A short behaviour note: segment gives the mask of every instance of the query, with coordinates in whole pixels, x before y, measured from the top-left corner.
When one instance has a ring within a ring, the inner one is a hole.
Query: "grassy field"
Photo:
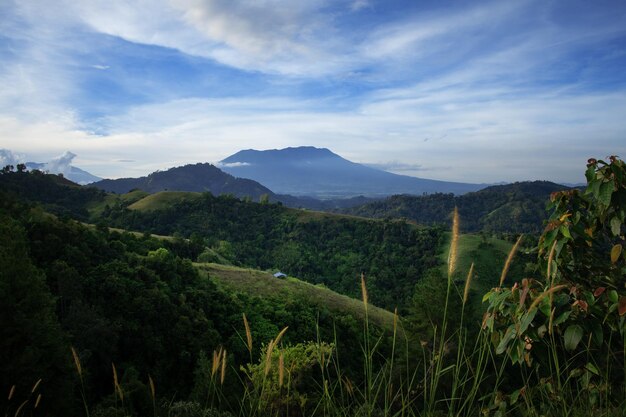
[[[330,310],[349,314],[360,319],[364,319],[364,307],[362,301],[338,294],[326,288],[310,284],[291,277],[284,279],[274,278],[271,273],[252,269],[248,269],[210,263],[195,263],[199,270],[219,285],[232,290],[244,292],[256,296],[281,299],[299,297],[306,297],[312,304],[326,307]],[[372,324],[387,330],[393,330],[393,313],[369,304],[369,319]]]
[[[87,206],[87,208],[91,216],[95,218],[102,216],[103,212],[107,206],[112,207],[119,203],[126,204],[132,204],[137,201],[149,195],[149,193],[139,190],[135,190],[125,194],[114,194],[110,193],[105,196],[103,200],[96,202],[94,202]]]
[[[459,236],[458,250],[457,271],[455,275],[455,279],[464,281],[472,263],[474,263],[474,276],[471,287],[474,294],[484,294],[492,288],[498,285],[502,269],[513,244],[507,241],[491,237],[484,237],[478,234],[463,234]],[[443,268],[447,270],[447,261],[449,250],[449,244],[444,244],[440,255],[440,259],[444,264]],[[518,258],[513,258],[511,276],[515,276],[521,273],[522,266]],[[449,240],[449,234],[447,236]]]
[[[144,211],[156,210],[170,208],[174,203],[186,200],[198,199],[201,195],[201,193],[194,192],[174,191],[162,191],[152,194],[150,194],[130,205],[129,209],[133,210]]]

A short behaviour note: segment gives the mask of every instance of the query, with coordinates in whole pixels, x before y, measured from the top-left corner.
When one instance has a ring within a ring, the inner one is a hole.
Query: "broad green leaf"
[[[530,311],[530,312],[526,313],[521,321],[520,330],[520,334],[523,334],[533,320],[538,310],[534,308]]]
[[[594,342],[598,345],[602,345],[604,338],[604,333],[602,327],[599,323],[598,323],[597,322],[593,324],[592,330],[592,334]]]
[[[516,403],[519,397],[521,389],[519,389],[515,391],[510,395],[510,404],[512,405]]]
[[[618,236],[620,233],[621,225],[622,223],[618,217],[616,216],[617,217],[613,217],[610,222],[611,230],[614,236]]]
[[[617,244],[615,245],[614,245],[611,251],[611,261],[612,263],[616,263],[619,258],[619,257],[622,252],[622,246],[621,244]]]
[[[600,375],[600,374],[597,368],[593,363],[589,362],[585,365],[585,368],[592,373],[596,375]]]
[[[561,233],[561,234],[567,238],[572,239],[572,237],[570,233],[569,228],[564,225],[563,225],[559,228]]]
[[[609,181],[610,182],[605,182],[601,184],[599,191],[598,198],[599,202],[606,207],[610,206],[611,197],[614,190],[614,186],[613,182]]]
[[[613,290],[611,290],[608,292],[608,296],[609,300],[613,303],[616,303],[618,300],[618,295],[617,291]]]
[[[509,343],[516,335],[515,329],[515,325],[510,325],[507,329],[504,336],[500,342],[496,350],[497,355],[498,354],[502,354],[506,349]]]
[[[564,336],[564,344],[565,348],[569,351],[573,351],[582,339],[583,335],[583,330],[581,326],[577,325],[570,325],[566,330]]]
[[[565,322],[572,312],[572,310],[568,310],[560,315],[555,319],[554,318],[553,325],[555,325],[556,326],[564,322]]]
[[[593,165],[590,165],[587,169],[585,173],[586,178],[588,182],[590,182],[594,179],[595,175],[595,169]]]

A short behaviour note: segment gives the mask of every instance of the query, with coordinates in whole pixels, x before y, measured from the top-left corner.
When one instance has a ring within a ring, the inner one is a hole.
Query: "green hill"
[[[545,207],[551,193],[569,188],[558,184],[544,181],[534,181],[487,187],[482,190],[458,196],[440,193],[422,196],[398,195],[356,207],[343,210],[341,212],[372,218],[405,218],[424,225],[441,224],[451,224],[450,214],[456,205],[461,217],[461,230],[467,232],[483,231],[488,232],[503,232],[516,233],[537,232],[541,230],[543,222],[547,217]]]
[[[308,303],[342,314],[348,314],[361,320],[365,317],[363,301],[339,294],[323,286],[311,284],[292,277],[284,279],[276,278],[269,272],[210,263],[195,263],[199,270],[206,274],[220,286],[228,290],[244,292],[252,296],[259,296],[275,300],[298,299],[306,299]],[[387,330],[393,330],[393,313],[369,304],[369,319],[374,325]]]
[[[129,209],[142,211],[159,210],[168,208],[173,204],[188,200],[191,200],[200,197],[200,193],[195,192],[173,191],[162,191],[152,194],[148,194],[139,200],[134,202],[128,206]]]

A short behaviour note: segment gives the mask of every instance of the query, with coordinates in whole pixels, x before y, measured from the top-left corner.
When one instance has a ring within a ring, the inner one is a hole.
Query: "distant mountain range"
[[[460,194],[481,189],[486,185],[439,181],[395,174],[369,167],[347,160],[325,148],[318,148],[307,146],[274,150],[243,150],[219,162],[218,166],[225,171],[237,177],[252,179],[263,184],[277,193],[298,196],[310,196],[323,199],[362,196],[379,198],[395,194],[411,194],[418,195],[438,192]]]

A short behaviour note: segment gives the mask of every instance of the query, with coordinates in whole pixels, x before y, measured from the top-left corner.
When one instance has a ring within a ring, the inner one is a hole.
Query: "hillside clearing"
[[[289,298],[304,297],[313,304],[326,307],[332,311],[347,313],[363,320],[365,316],[363,304],[361,300],[354,299],[334,292],[326,288],[310,284],[292,277],[285,279],[274,278],[271,273],[252,269],[241,268],[211,263],[193,263],[199,270],[219,285],[233,290],[247,293],[253,296],[259,296],[282,299]],[[394,314],[388,311],[369,304],[369,319],[373,324],[386,330],[393,331]]]

